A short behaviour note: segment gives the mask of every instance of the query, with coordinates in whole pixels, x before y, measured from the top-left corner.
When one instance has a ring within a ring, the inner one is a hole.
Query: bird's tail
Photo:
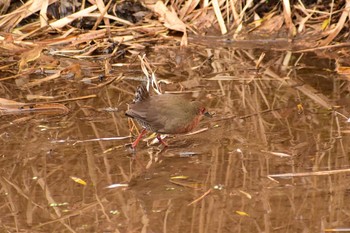
[[[136,90],[135,95],[133,102],[135,103],[143,101],[149,98],[150,95],[145,85],[142,85],[138,86]]]

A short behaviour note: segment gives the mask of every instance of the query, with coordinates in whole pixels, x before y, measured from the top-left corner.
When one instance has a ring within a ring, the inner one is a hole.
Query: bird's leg
[[[161,138],[160,134],[157,134],[157,137],[158,141],[166,147],[168,147],[168,144]]]
[[[132,148],[135,148],[138,144],[141,139],[147,131],[145,128],[140,132],[140,133],[136,139],[132,144]]]

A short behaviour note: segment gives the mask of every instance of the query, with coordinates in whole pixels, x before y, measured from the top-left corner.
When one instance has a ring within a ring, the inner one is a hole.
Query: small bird
[[[198,101],[190,101],[183,96],[174,94],[166,94],[149,96],[149,93],[144,85],[138,87],[135,96],[133,103],[129,105],[129,110],[126,111],[125,115],[136,120],[143,128],[140,134],[132,144],[132,148],[135,148],[145,133],[149,131],[157,133],[157,140],[165,146],[169,146],[161,139],[160,134],[179,134],[188,133],[196,127],[203,116],[211,117],[211,114],[207,112],[202,102]]]

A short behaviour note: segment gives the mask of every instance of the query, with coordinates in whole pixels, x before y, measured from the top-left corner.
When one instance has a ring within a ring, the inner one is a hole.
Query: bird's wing
[[[163,129],[166,122],[167,122],[163,115],[161,113],[162,109],[157,106],[152,106],[151,110],[150,107],[149,103],[142,102],[138,102],[130,105],[130,109],[126,111],[125,115],[140,121],[141,123],[142,121],[144,125],[148,125],[152,130],[152,131],[159,132],[157,131]]]

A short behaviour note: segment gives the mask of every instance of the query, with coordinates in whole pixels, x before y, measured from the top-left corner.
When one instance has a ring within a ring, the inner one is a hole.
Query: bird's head
[[[199,101],[193,101],[192,103],[195,107],[197,115],[202,116],[212,117],[212,114],[209,113],[203,103]]]

